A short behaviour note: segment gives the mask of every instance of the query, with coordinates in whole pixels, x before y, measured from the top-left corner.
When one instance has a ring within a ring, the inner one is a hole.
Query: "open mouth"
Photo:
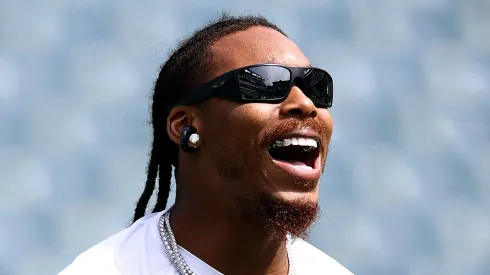
[[[317,164],[317,160],[320,153],[318,140],[313,138],[297,137],[292,137],[275,141],[269,148],[269,154],[274,160],[284,162],[294,166],[295,167],[304,170],[312,170],[316,168]]]

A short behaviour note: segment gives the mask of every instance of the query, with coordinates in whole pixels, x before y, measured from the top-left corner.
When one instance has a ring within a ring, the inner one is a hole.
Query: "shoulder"
[[[344,275],[352,275],[354,274],[335,260],[317,248],[313,246],[307,242],[301,239],[290,240],[290,251],[294,267],[298,275],[307,274],[319,274],[320,271],[322,275],[323,274]]]
[[[116,254],[115,249],[110,247],[105,247],[101,242],[81,254],[75,258],[73,262],[57,275],[74,275],[97,274],[118,275],[122,274],[118,270],[117,261],[115,260]]]
[[[158,219],[162,213],[153,213],[142,218],[129,227],[104,240],[77,256],[71,264],[57,275],[84,275],[93,274],[116,275],[130,275],[128,274],[140,275],[159,274],[170,275],[177,274],[170,263],[165,256],[161,255],[163,252],[157,228]]]

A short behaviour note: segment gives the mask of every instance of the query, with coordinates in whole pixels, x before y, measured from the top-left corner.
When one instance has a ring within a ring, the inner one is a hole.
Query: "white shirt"
[[[129,227],[101,242],[81,254],[65,269],[57,275],[180,275],[169,259],[163,246],[158,230],[158,220],[164,212],[160,212],[147,215],[137,221]],[[288,252],[290,259],[292,274],[297,275],[325,274],[334,275],[351,275],[353,274],[336,261],[303,240],[297,239],[289,243]],[[221,273],[183,248],[179,246],[179,251],[189,267],[195,274],[202,275],[221,275]]]

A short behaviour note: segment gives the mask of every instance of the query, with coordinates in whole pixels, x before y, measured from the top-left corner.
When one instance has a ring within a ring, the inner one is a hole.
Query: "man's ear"
[[[194,108],[190,106],[175,106],[171,111],[167,118],[167,132],[169,137],[175,144],[180,145],[180,138],[183,128],[187,126],[191,126],[195,128],[199,131],[196,119],[195,112]]]

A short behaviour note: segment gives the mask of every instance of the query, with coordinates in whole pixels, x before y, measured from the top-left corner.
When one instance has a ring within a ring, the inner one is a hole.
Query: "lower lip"
[[[279,168],[288,174],[289,174],[294,177],[304,180],[319,180],[321,175],[320,164],[321,159],[319,155],[315,161],[314,166],[312,169],[301,167],[303,166],[297,166],[290,163],[278,160],[272,159],[273,163]]]

